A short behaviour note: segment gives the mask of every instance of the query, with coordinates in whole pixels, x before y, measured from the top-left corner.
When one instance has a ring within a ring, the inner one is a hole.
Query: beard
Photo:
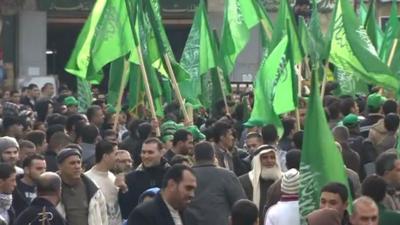
[[[270,168],[264,167],[262,167],[261,171],[260,178],[264,180],[273,180],[275,181],[281,178],[282,174],[282,173],[280,169],[276,164],[275,166]]]

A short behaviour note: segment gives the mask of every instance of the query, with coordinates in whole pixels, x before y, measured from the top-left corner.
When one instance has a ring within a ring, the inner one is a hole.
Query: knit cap
[[[60,151],[57,156],[57,160],[58,164],[60,164],[66,159],[71,156],[75,155],[81,158],[81,154],[79,150],[75,148],[65,148]]]
[[[19,149],[19,145],[15,138],[13,137],[5,136],[0,138],[0,152],[2,152],[9,148],[13,147],[17,147],[15,148]]]
[[[282,178],[281,187],[281,192],[285,194],[298,194],[299,190],[300,182],[300,175],[298,170],[294,169],[291,169],[289,170],[283,174]]]

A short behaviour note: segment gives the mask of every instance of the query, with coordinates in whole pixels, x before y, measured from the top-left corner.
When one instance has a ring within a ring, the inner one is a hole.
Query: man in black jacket
[[[193,223],[187,222],[183,216],[183,211],[194,197],[194,192],[197,186],[196,178],[191,168],[181,164],[179,164],[170,168],[165,175],[163,181],[161,194],[159,194],[153,199],[137,207],[129,216],[128,225],[189,225],[193,225]]]
[[[141,156],[142,163],[136,170],[131,172],[126,175],[126,183],[128,187],[128,191],[124,193],[120,192],[119,195],[119,200],[121,211],[122,216],[125,220],[131,211],[137,206],[139,197],[144,191],[150,188],[157,187],[161,187],[162,179],[169,166],[162,157],[162,143],[156,138],[150,138],[145,140],[143,144],[140,156]]]
[[[14,224],[23,225],[40,225],[44,224],[49,225],[66,225],[65,221],[55,208],[60,201],[61,191],[61,180],[59,176],[55,173],[51,172],[47,172],[42,174],[39,178],[37,182],[37,187],[38,197],[34,199],[30,206],[27,208],[19,215]]]

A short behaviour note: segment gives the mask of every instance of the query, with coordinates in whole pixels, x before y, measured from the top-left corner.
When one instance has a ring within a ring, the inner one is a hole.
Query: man
[[[380,121],[371,127],[368,138],[372,143],[378,155],[387,150],[392,148],[396,146],[397,140],[397,131],[399,127],[400,121],[400,120],[399,116],[395,113],[390,113],[386,115],[385,115],[384,119]]]
[[[246,199],[242,199],[240,200],[239,200],[234,204],[232,208],[232,212],[230,218],[230,225],[257,225],[258,223],[258,209],[256,205],[252,202]]]
[[[24,161],[26,157],[33,155],[36,153],[36,148],[35,144],[30,141],[26,140],[20,140],[19,143],[20,150],[19,153],[19,160],[17,165],[20,166],[22,166],[22,162]]]
[[[72,96],[68,96],[68,97],[64,99],[64,104],[65,104],[67,108],[67,112],[66,113],[67,115],[71,115],[77,113],[78,113],[78,107],[79,103],[77,99],[76,101],[76,98]]]
[[[21,104],[28,106],[33,110],[36,103],[36,101],[40,95],[40,91],[38,85],[32,83],[28,85],[27,90],[27,96],[23,97],[21,100]]]
[[[80,134],[81,140],[80,146],[81,146],[83,150],[82,155],[83,161],[83,165],[86,170],[89,170],[95,163],[95,148],[96,144],[99,134],[99,130],[95,125],[91,124],[89,125],[85,125],[79,129],[78,133]]]
[[[382,106],[386,100],[387,99],[378,93],[373,93],[368,96],[367,101],[368,114],[365,120],[361,121],[360,124],[360,134],[365,138],[367,138],[369,134],[369,130],[371,129],[372,125],[376,124],[379,120],[383,118],[382,111]]]
[[[193,198],[197,185],[193,170],[189,167],[182,165],[175,165],[168,170],[163,179],[161,190],[161,194],[159,194],[153,199],[140,205],[131,212],[133,213],[129,214],[128,225],[189,225],[193,224],[188,222],[182,217],[182,213]]]
[[[377,158],[375,163],[376,165],[376,174],[384,179],[388,183],[387,191],[386,195],[382,203],[388,209],[395,211],[400,211],[400,192],[399,188],[400,182],[400,161],[397,156],[397,153],[390,151],[383,153]]]
[[[11,94],[10,101],[11,102],[19,106],[20,104],[21,99],[21,95],[19,91],[17,90],[13,90],[12,92],[11,90],[10,96]]]
[[[31,131],[25,135],[25,139],[30,141],[34,143],[35,144],[37,153],[42,154],[47,149],[46,134],[45,132],[38,130],[33,130],[35,131]]]
[[[18,174],[22,174],[24,173],[23,169],[17,166],[17,163],[19,159],[19,145],[15,138],[7,136],[3,137],[0,137],[0,161],[8,164],[14,167],[17,173]]]
[[[333,128],[332,132],[336,141],[340,144],[342,150],[341,153],[346,167],[358,173],[360,168],[360,158],[359,154],[349,147],[348,140],[350,136],[350,134],[348,128],[344,126],[337,126]]]
[[[139,197],[144,191],[150,188],[155,187],[161,187],[162,179],[167,170],[170,167],[162,157],[162,143],[156,138],[149,138],[144,141],[142,146],[141,155],[142,164],[134,171],[131,172],[126,175],[126,183],[128,187],[128,191],[124,193],[121,190],[119,193],[119,200],[122,216],[124,219],[128,218],[130,212],[137,206]]]
[[[382,202],[386,194],[387,190],[387,185],[384,179],[381,177],[375,175],[371,175],[365,179],[362,185],[362,194],[369,197],[373,199],[377,205],[379,210],[379,224],[390,225],[396,225],[400,224],[400,213],[390,210],[386,209],[386,207],[382,205]]]
[[[270,124],[263,127],[262,128],[262,132],[263,144],[271,146],[275,148],[277,156],[277,162],[278,160],[282,170],[282,171],[286,171],[287,169],[285,165],[285,156],[287,152],[282,150],[278,148],[278,144],[279,138],[278,132],[275,126],[271,124]]]
[[[232,207],[236,201],[247,198],[235,174],[228,170],[216,167],[215,162],[214,150],[212,144],[208,142],[202,142],[195,145],[194,152],[195,164],[192,168],[197,179],[198,188],[196,190],[195,197],[190,205],[188,210],[198,217],[192,216],[191,221],[197,221],[193,224],[204,225],[217,225],[228,224],[228,218],[231,213]]]
[[[375,203],[371,198],[364,196],[362,196],[354,201],[353,204],[353,212],[350,218],[351,224],[354,225],[378,225],[379,219],[378,208]]]
[[[45,172],[38,178],[37,183],[37,189],[38,197],[34,199],[30,206],[23,211],[18,217],[15,222],[15,224],[22,225],[66,225],[66,222],[59,213],[56,208],[56,205],[60,202],[61,198],[61,180],[59,176],[55,173],[51,172]],[[45,213],[42,213],[44,209]]]
[[[107,225],[108,222],[106,202],[104,196],[100,190],[92,180],[82,173],[82,160],[80,151],[75,148],[65,148],[59,152],[57,157],[59,168],[59,173],[62,180],[62,188],[61,201],[57,208],[66,220],[69,225]]]
[[[17,177],[17,186],[13,194],[13,207],[17,216],[27,207],[30,205],[33,200],[37,195],[36,188],[37,181],[41,174],[46,171],[46,163],[43,156],[35,154],[36,155],[29,156],[23,161],[23,165],[24,173],[22,177]]]
[[[58,170],[57,155],[64,147],[71,143],[70,137],[68,135],[61,131],[55,133],[51,136],[47,150],[44,153],[45,159],[46,161],[47,171],[55,172]]]
[[[2,127],[3,125],[3,136],[7,136],[12,137],[16,139],[19,139],[23,134],[23,127],[21,122],[19,118],[17,117],[7,117],[3,118]]]
[[[164,155],[164,158],[170,163],[171,159],[176,155],[178,154],[186,156],[192,151],[193,151],[193,134],[185,129],[179,129],[174,133],[173,138],[173,142],[172,140],[173,147],[167,151]]]
[[[252,200],[257,206],[260,210],[260,216],[267,199],[266,198],[267,192],[269,188],[276,180],[280,179],[282,174],[279,162],[277,158],[276,150],[272,146],[266,145],[261,145],[257,150],[252,161],[253,169],[248,173],[239,177],[239,180],[249,200]]]
[[[341,225],[349,225],[349,215],[346,209],[347,209],[348,203],[348,191],[345,185],[340,183],[333,182],[326,185],[321,189],[320,204],[320,209],[327,208],[331,208],[336,210],[340,213],[341,217]]]
[[[96,105],[93,105],[88,108],[86,115],[88,119],[89,123],[94,125],[100,130],[104,121],[105,116],[104,115],[103,111],[101,107]]]
[[[265,225],[300,225],[299,200],[300,174],[298,170],[294,169],[290,169],[282,175],[281,190],[281,197],[280,201],[269,209],[265,217]]]
[[[131,157],[129,152],[125,150],[121,150],[121,149],[117,151],[116,156],[116,162],[114,170],[115,174],[123,173],[126,174],[132,170],[133,166],[133,161]]]
[[[53,96],[55,92],[54,86],[53,84],[48,82],[49,83],[45,83],[41,89],[41,97],[43,98],[48,99],[50,100]]]
[[[252,157],[254,153],[257,149],[258,147],[262,145],[262,137],[259,133],[255,132],[249,132],[246,137],[245,142],[245,147],[248,152],[250,157],[252,158]],[[249,160],[251,161],[251,159]]]
[[[6,163],[0,163],[0,224],[11,225],[12,225],[15,218],[15,213],[12,207],[12,194],[15,189],[16,185],[16,173],[15,168],[10,165]]]
[[[283,118],[282,122],[284,130],[283,134],[281,138],[278,143],[278,148],[282,150],[287,152],[289,150],[293,148],[292,142],[293,134],[295,133],[296,129],[296,119],[291,117],[285,117],[287,118]]]
[[[126,185],[118,187],[115,185],[116,177],[110,171],[115,165],[117,148],[118,147],[107,141],[101,141],[96,144],[96,163],[90,170],[85,173],[85,175],[92,179],[98,186],[104,195],[107,205],[108,225],[120,225],[122,221],[120,209],[118,201],[118,191],[120,187],[122,192],[128,191]]]

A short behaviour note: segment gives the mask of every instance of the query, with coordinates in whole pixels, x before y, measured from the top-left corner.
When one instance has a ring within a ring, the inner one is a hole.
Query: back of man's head
[[[173,146],[176,146],[180,141],[184,142],[188,140],[188,138],[189,134],[191,137],[192,133],[185,129],[180,129],[178,130],[174,133],[172,143],[173,141]]]
[[[398,106],[396,101],[392,100],[388,100],[386,101],[385,101],[382,107],[382,112],[383,110],[384,115],[386,115],[390,113],[397,113],[397,108]]]
[[[384,152],[378,156],[375,162],[376,167],[376,174],[380,176],[384,176],[386,172],[388,172],[394,169],[395,167],[395,163],[398,159],[398,157],[396,153],[392,152]]]
[[[71,143],[71,140],[69,136],[63,132],[60,131],[55,133],[51,136],[49,143],[49,149],[53,151],[55,150],[59,150],[66,146],[70,143]]]
[[[233,205],[231,213],[231,225],[256,225],[258,221],[258,209],[256,205],[251,201],[246,199],[241,199],[243,200],[239,200]]]
[[[386,194],[387,186],[387,184],[383,178],[376,175],[371,175],[364,180],[362,184],[362,194],[371,198],[377,203],[380,203],[384,198]]]
[[[206,141],[204,141],[195,145],[194,150],[194,156],[196,163],[203,162],[213,162],[214,158],[214,149],[211,143]]]
[[[400,120],[398,115],[394,113],[390,113],[386,115],[384,119],[384,127],[390,132],[396,132],[399,126]]]
[[[300,166],[301,151],[297,149],[292,149],[288,151],[286,155],[286,166],[288,170],[293,168],[299,170]]]
[[[61,179],[57,173],[51,172],[46,172],[42,174],[41,174],[37,181],[37,190],[38,196],[43,196],[56,195],[60,192],[61,188]]]
[[[268,125],[267,125],[262,128],[262,132],[263,142],[265,144],[275,144],[276,140],[277,142],[279,138],[277,130],[275,126],[271,124],[270,124]]]
[[[87,143],[93,144],[96,142],[96,138],[99,136],[99,132],[97,127],[95,125],[89,124],[91,125],[86,125],[81,128],[81,134],[82,142]]]
[[[36,147],[39,147],[43,145],[46,139],[46,133],[40,130],[33,130],[35,131],[31,131],[25,135],[25,139],[30,141],[34,143]]]

